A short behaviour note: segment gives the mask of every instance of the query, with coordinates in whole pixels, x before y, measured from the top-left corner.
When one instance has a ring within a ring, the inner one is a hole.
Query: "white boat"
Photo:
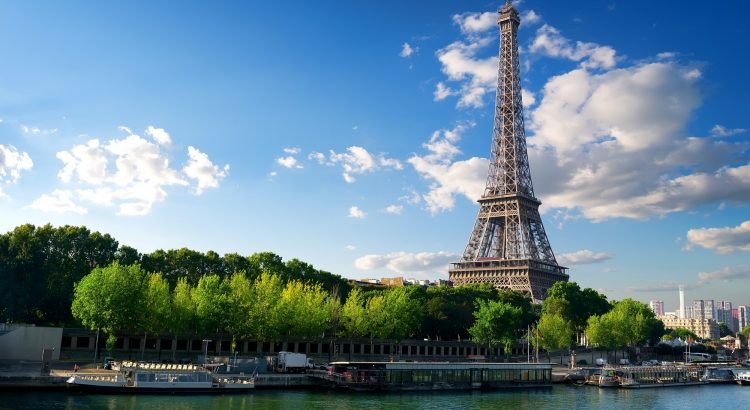
[[[750,385],[750,372],[737,372],[735,376],[735,380],[737,383],[741,385],[746,386]]]
[[[130,362],[122,362],[114,365],[115,372],[106,373],[76,373],[67,380],[69,386],[76,387],[87,390],[111,393],[173,393],[177,392],[192,393],[236,392],[249,390],[254,388],[254,376],[226,376],[217,379],[210,371],[203,367],[190,364],[161,364]]]

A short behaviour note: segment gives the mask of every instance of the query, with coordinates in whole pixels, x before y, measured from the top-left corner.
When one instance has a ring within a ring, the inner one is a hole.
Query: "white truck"
[[[276,359],[275,367],[275,371],[279,373],[304,373],[308,369],[312,369],[314,366],[311,358],[309,358],[303,353],[299,353],[280,351]]]

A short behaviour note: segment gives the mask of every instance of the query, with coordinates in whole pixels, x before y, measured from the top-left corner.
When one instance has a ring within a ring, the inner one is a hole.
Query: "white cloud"
[[[449,80],[461,82],[460,90],[456,91],[460,97],[458,103],[458,107],[483,107],[483,95],[496,87],[498,59],[496,56],[484,59],[477,57],[477,52],[493,42],[490,38],[480,38],[467,43],[461,42],[455,42],[437,51],[437,56],[442,65],[442,70]],[[439,87],[436,91],[436,97],[440,89]],[[440,95],[445,94],[446,88]]]
[[[82,215],[86,214],[89,211],[85,208],[76,204],[73,200],[74,196],[71,191],[63,190],[55,190],[50,194],[44,194],[42,195],[24,208],[35,209],[44,212],[65,213],[70,212]]]
[[[188,154],[189,158],[188,162],[183,168],[183,173],[189,178],[195,180],[197,184],[194,189],[196,195],[201,195],[206,188],[218,188],[219,182],[227,176],[230,168],[228,164],[221,169],[212,162],[206,154],[191,146],[188,146]]]
[[[480,34],[497,27],[498,13],[493,11],[480,13],[476,12],[471,12],[454,15],[452,19],[455,24],[458,25],[462,33],[466,35],[473,35]]]
[[[679,290],[680,286],[682,286],[684,290],[694,290],[696,287],[692,285],[688,285],[680,284],[672,282],[668,282],[659,284],[651,285],[644,285],[632,287],[625,289],[630,292],[643,292],[647,293],[654,292],[675,292]]]
[[[747,130],[743,128],[739,128],[729,129],[722,125],[716,124],[710,131],[710,135],[716,137],[723,137],[730,136],[738,134],[745,133]]]
[[[285,167],[290,169],[295,168],[300,169],[304,167],[299,163],[295,157],[291,156],[285,156],[287,157],[283,157],[277,158],[276,162],[281,165]]]
[[[441,252],[426,252],[416,253],[398,252],[381,255],[375,254],[366,255],[356,259],[354,263],[356,268],[363,270],[373,270],[383,268],[402,274],[407,273],[419,273],[440,271],[442,273],[446,271],[449,263],[455,261],[458,256],[454,254],[440,251]]]
[[[560,264],[564,266],[571,266],[603,262],[612,258],[611,254],[599,252],[595,252],[585,249],[574,252],[559,255],[557,259]]]
[[[417,50],[417,48],[412,48],[409,44],[405,42],[402,47],[402,49],[399,55],[404,58],[407,58],[414,54]]]
[[[750,145],[746,142],[729,143],[708,138],[686,137],[685,129],[693,111],[701,102],[699,87],[691,69],[671,62],[661,63],[646,63],[596,74],[580,69],[549,79],[543,90],[541,102],[531,113],[527,128],[533,133],[529,138],[529,158],[536,188],[547,208],[563,208],[581,211],[583,216],[594,221],[620,217],[641,219],[690,209],[703,204],[726,201],[744,203],[750,200],[750,159],[746,153]]]
[[[357,206],[353,206],[349,208],[349,212],[348,216],[352,218],[358,219],[362,219],[366,217],[367,216],[366,212],[365,212],[358,207]]]
[[[750,219],[735,227],[711,228],[704,228],[690,229],[687,234],[687,248],[689,249],[693,246],[700,246],[707,249],[713,250],[721,254],[725,254],[740,251],[750,251]]]
[[[345,249],[351,251],[356,250],[356,246],[349,244],[345,246]]]
[[[616,65],[616,53],[614,49],[608,46],[601,46],[595,43],[582,42],[578,41],[574,44],[569,40],[561,35],[558,29],[546,24],[537,30],[536,36],[533,41],[529,49],[533,53],[537,53],[552,57],[565,58],[574,61],[581,61],[582,67],[596,69],[596,68],[611,69]]]
[[[21,129],[24,134],[35,135],[49,135],[57,133],[58,129],[56,128],[48,129],[44,129],[34,126],[28,126],[22,124]]]
[[[157,128],[152,126],[148,126],[145,133],[153,138],[158,144],[162,146],[169,147],[172,141],[171,136],[167,133],[165,129],[161,128]]]
[[[662,52],[657,54],[657,58],[663,60],[667,60],[675,58],[677,55],[677,53],[675,52]]]
[[[334,165],[334,164],[326,162],[326,158],[325,154],[318,152],[314,151],[308,155],[308,159],[317,161],[321,165],[325,164],[330,166]]]
[[[426,203],[427,208],[433,215],[443,211],[452,209],[455,204],[455,195],[462,194],[472,201],[476,201],[483,193],[488,166],[488,160],[475,157],[466,160],[454,161],[454,157],[461,153],[455,144],[459,141],[461,133],[474,124],[459,124],[452,130],[442,130],[434,132],[428,142],[422,145],[429,152],[425,155],[413,155],[408,161],[420,175],[424,179],[430,181],[429,192],[421,197]]]
[[[537,23],[541,21],[541,15],[537,14],[534,10],[528,10],[524,12],[522,12],[520,17],[522,26],[532,25]]]
[[[285,147],[287,148],[283,148],[283,151],[288,154],[295,155],[300,153],[301,151],[299,147]]]
[[[166,155],[161,151],[161,147],[171,146],[171,137],[164,129],[149,126],[145,132],[152,137],[154,142],[149,141],[134,133],[129,128],[122,126],[118,128],[130,135],[124,138],[109,140],[103,143],[98,139],[92,139],[85,143],[57,153],[57,158],[63,162],[63,168],[58,172],[58,176],[63,183],[74,183],[81,187],[73,191],[57,190],[50,195],[43,195],[30,206],[35,209],[53,211],[57,209],[79,213],[82,208],[76,206],[73,200],[78,199],[105,206],[116,206],[118,215],[144,215],[150,212],[154,204],[166,200],[167,194],[164,188],[170,186],[189,186],[188,178],[197,182],[193,191],[200,196],[205,189],[218,187],[220,181],[226,176],[230,166],[226,165],[221,169],[212,163],[206,154],[191,146],[187,148],[188,160],[181,172],[172,168]],[[77,197],[73,198],[72,191]]]
[[[522,89],[521,93],[522,95],[522,102],[524,107],[530,107],[534,105],[536,101],[536,98],[534,93],[533,92],[526,89]]]
[[[391,168],[397,170],[402,170],[403,166],[399,160],[385,157],[383,154],[373,155],[364,148],[357,146],[351,146],[346,149],[346,152],[338,153],[331,149],[327,162],[323,154],[316,152],[311,153],[309,158],[317,160],[321,164],[332,165],[341,164],[343,171],[342,176],[347,183],[352,183],[356,181],[354,175],[367,173],[386,168]]]
[[[457,92],[453,90],[446,86],[443,82],[439,82],[436,86],[434,93],[434,100],[439,101],[443,100],[448,97],[457,94]]]
[[[20,179],[22,172],[31,170],[33,166],[33,162],[28,154],[29,153],[19,151],[13,146],[0,144],[0,198],[8,197],[3,190],[3,185],[15,183]]]
[[[725,267],[719,271],[705,272],[699,272],[698,275],[699,283],[704,283],[714,281],[719,281],[730,282],[736,279],[743,279],[750,278],[750,269],[746,266],[741,266],[737,267]]]
[[[401,205],[397,205],[393,204],[385,208],[385,211],[390,214],[399,215],[401,214],[403,210],[403,206]]]

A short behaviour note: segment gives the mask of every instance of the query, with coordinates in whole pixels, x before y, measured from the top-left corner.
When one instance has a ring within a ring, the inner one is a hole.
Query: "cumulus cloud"
[[[165,129],[161,128],[157,128],[152,126],[148,126],[145,133],[153,138],[158,144],[166,147],[170,146],[172,141],[171,136],[167,133]]]
[[[537,14],[534,10],[528,10],[521,13],[520,17],[521,21],[521,26],[533,25],[541,21],[541,15]]]
[[[74,193],[67,190],[55,190],[50,194],[43,194],[29,205],[24,208],[39,210],[43,212],[65,213],[70,212],[82,215],[86,214],[88,211],[86,208],[79,205],[74,202]]]
[[[208,188],[217,188],[220,181],[226,177],[230,168],[228,164],[221,169],[210,160],[208,155],[189,145],[188,150],[188,163],[183,167],[183,172],[187,177],[196,181],[196,185],[194,189],[195,195],[200,195]]]
[[[369,173],[382,169],[389,169],[402,170],[403,166],[400,161],[387,157],[383,154],[373,155],[363,147],[355,146],[346,148],[346,152],[338,153],[330,149],[328,159],[323,153],[314,152],[307,157],[315,160],[320,164],[332,166],[339,164],[343,169],[342,176],[347,183],[353,183],[357,180],[353,175]]]
[[[496,56],[485,58],[478,57],[477,53],[486,46],[492,43],[492,38],[481,38],[468,42],[457,41],[437,51],[438,60],[442,63],[442,72],[452,81],[459,82],[460,88],[455,92],[451,90],[449,95],[445,93],[450,90],[439,82],[435,92],[435,97],[441,96],[444,98],[455,93],[460,96],[457,107],[471,107],[478,108],[484,105],[484,95],[496,86],[498,60]]]
[[[735,227],[711,228],[704,228],[690,229],[687,234],[687,248],[689,249],[694,246],[698,246],[715,251],[722,254],[726,254],[739,251],[750,251],[750,219]]]
[[[414,54],[418,49],[417,48],[413,48],[412,46],[405,42],[402,47],[402,49],[399,55],[404,58],[407,58]]]
[[[76,183],[80,188],[73,190],[57,190],[50,195],[44,194],[29,206],[37,210],[60,212],[80,212],[82,208],[75,204],[74,198],[105,206],[116,206],[119,215],[144,215],[150,213],[154,204],[165,200],[167,196],[166,186],[190,186],[189,180],[195,181],[194,194],[201,195],[205,189],[218,187],[219,183],[228,174],[229,166],[219,167],[213,164],[205,153],[192,146],[188,147],[188,158],[184,167],[179,171],[171,167],[168,157],[160,149],[171,144],[171,137],[164,129],[149,126],[145,132],[154,142],[145,139],[122,125],[119,129],[130,134],[123,138],[115,138],[104,142],[94,138],[83,144],[77,145],[68,150],[58,152],[56,156],[64,164],[57,177],[64,183]]]
[[[715,124],[710,131],[710,135],[716,137],[723,137],[730,136],[738,134],[745,133],[747,130],[743,128],[737,128],[731,129],[719,124]]]
[[[350,218],[361,219],[365,218],[367,215],[367,213],[358,207],[357,206],[353,206],[349,208],[349,212],[348,215]]]
[[[585,249],[569,253],[559,255],[557,259],[560,264],[564,266],[571,266],[603,262],[612,258],[611,254],[600,252],[595,252]]]
[[[452,19],[454,23],[458,26],[463,34],[468,35],[476,35],[497,27],[498,12],[490,11],[488,12],[470,12],[454,15]]]
[[[283,151],[288,154],[293,155],[299,154],[301,151],[302,150],[298,147],[285,147],[287,148],[283,148]]]
[[[596,221],[618,217],[641,219],[690,209],[700,205],[723,201],[742,203],[750,201],[750,168],[747,142],[730,143],[713,139],[686,136],[685,128],[693,112],[701,101],[697,77],[692,74],[693,69],[670,62],[640,64],[596,74],[579,69],[551,78],[544,87],[539,105],[530,114],[529,158],[535,183],[546,208],[563,208],[580,211],[584,217]]]
[[[560,34],[559,30],[547,24],[545,24],[537,30],[536,36],[528,50],[533,53],[537,53],[552,57],[563,58],[573,61],[581,62],[582,67],[594,69],[612,69],[616,64],[616,52],[612,47],[599,45],[595,43],[584,42],[578,41],[574,43]]]
[[[8,197],[3,190],[4,185],[16,183],[20,179],[22,172],[31,170],[33,166],[33,162],[28,154],[29,153],[19,151],[13,146],[0,144],[0,198]]]
[[[392,204],[385,208],[385,211],[390,214],[399,215],[401,214],[403,210],[403,206],[402,205],[398,205]]]
[[[293,168],[301,169],[304,165],[300,164],[296,158],[292,156],[285,156],[287,157],[283,157],[277,158],[276,162],[280,165],[284,167],[292,169]]]
[[[714,281],[719,281],[730,282],[739,279],[743,279],[750,278],[750,268],[746,266],[741,266],[737,267],[725,267],[721,270],[709,272],[699,272],[698,277],[699,283],[704,283]]]
[[[386,254],[369,254],[356,259],[354,263],[356,268],[363,270],[373,270],[383,268],[402,274],[407,273],[422,273],[440,271],[441,273],[446,271],[449,263],[456,260],[458,256],[455,254],[439,251],[441,252],[426,252],[416,253],[398,252]]]
[[[429,141],[422,145],[428,152],[424,155],[414,155],[407,160],[424,180],[431,181],[428,193],[421,195],[428,209],[433,215],[454,208],[456,195],[463,195],[472,201],[476,201],[481,195],[484,189],[486,175],[489,163],[486,159],[474,157],[466,160],[455,161],[454,158],[461,153],[456,144],[460,139],[460,135],[474,124],[461,123],[451,130],[439,130],[433,133]]]

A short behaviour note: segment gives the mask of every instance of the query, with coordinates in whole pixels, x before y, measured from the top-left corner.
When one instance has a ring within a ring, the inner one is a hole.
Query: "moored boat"
[[[620,383],[620,387],[627,388],[637,388],[670,387],[706,384],[709,383],[703,379],[703,369],[696,366],[671,366],[649,367],[634,367],[623,367],[619,369],[622,373]]]
[[[598,387],[603,388],[618,387],[620,384],[620,379],[621,373],[617,370],[610,368],[606,369],[602,369],[597,383]]]
[[[735,375],[731,369],[723,368],[718,368],[710,367],[705,370],[702,380],[707,382],[711,384],[716,384],[731,383],[735,382]]]
[[[331,382],[333,386],[358,391],[408,391],[431,390],[459,390],[551,387],[552,380],[551,365],[534,363],[466,363],[428,362],[335,362],[330,364],[328,371],[311,371],[307,375]]]
[[[736,383],[745,386],[749,386],[750,384],[750,372],[739,372],[735,375],[735,379]]]
[[[225,376],[221,378],[215,378],[213,374],[204,367],[190,364],[161,364],[130,362],[121,362],[113,366],[114,372],[106,373],[76,373],[67,380],[69,386],[79,388],[83,390],[111,393],[205,393],[248,391],[254,387],[254,378],[250,376]]]

